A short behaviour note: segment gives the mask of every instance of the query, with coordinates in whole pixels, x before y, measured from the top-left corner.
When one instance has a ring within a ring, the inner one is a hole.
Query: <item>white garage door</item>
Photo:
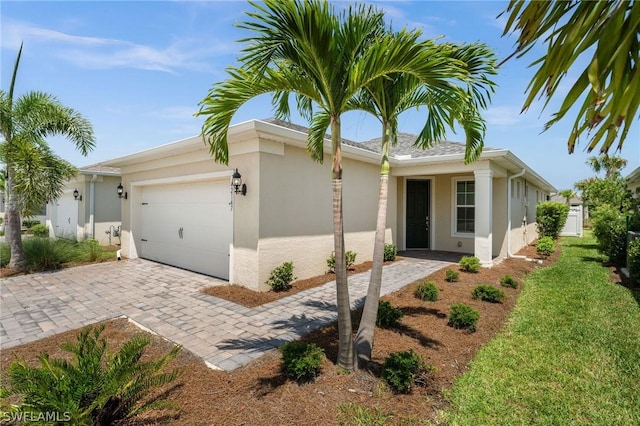
[[[233,233],[233,218],[230,206],[230,192],[228,180],[143,187],[141,201],[141,257],[225,279],[229,279],[229,254]]]

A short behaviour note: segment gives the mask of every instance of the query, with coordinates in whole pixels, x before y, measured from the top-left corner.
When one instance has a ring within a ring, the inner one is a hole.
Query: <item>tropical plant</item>
[[[277,267],[272,270],[268,279],[266,282],[272,289],[274,291],[285,291],[291,288],[291,284],[296,278],[293,274],[293,262],[286,262],[281,265]]]
[[[572,198],[576,197],[577,194],[571,189],[566,189],[558,192],[558,194],[564,198],[565,198],[566,204],[569,205]]]
[[[161,406],[156,400],[148,397],[153,390],[174,381],[181,372],[177,369],[165,372],[168,363],[176,357],[182,347],[176,345],[166,354],[156,359],[141,360],[146,348],[152,341],[149,337],[137,335],[125,343],[117,353],[108,354],[106,340],[100,336],[104,329],[104,325],[86,327],[77,335],[77,342],[65,342],[61,348],[71,355],[73,359],[52,358],[46,353],[39,356],[40,366],[35,368],[25,361],[15,361],[9,366],[8,393],[22,395],[23,399],[18,408],[18,412],[64,413],[68,418],[69,424],[111,425],[149,409]]]
[[[536,205],[536,224],[539,235],[543,237],[546,236],[550,237],[555,240],[559,238],[568,217],[570,209],[569,205],[564,203],[551,201],[546,201]]]
[[[546,258],[551,255],[555,252],[555,244],[552,238],[548,236],[545,236],[540,238],[536,244],[536,251],[541,257]]]
[[[356,261],[357,253],[349,250],[345,252],[345,264],[347,270],[351,270]],[[329,273],[335,273],[335,253],[332,253],[326,261]]]
[[[603,204],[591,212],[593,236],[596,238],[599,251],[607,256],[612,263],[618,265],[624,265],[626,255],[625,254],[627,236],[626,219],[625,215],[620,212],[620,210],[607,204]]]
[[[398,252],[397,247],[395,244],[385,244],[384,247],[383,260],[386,262],[395,260]]]
[[[32,226],[31,226],[30,230],[34,237],[41,237],[45,238],[49,237],[49,229],[46,225],[38,223]]]
[[[495,57],[490,49],[484,44],[477,43],[468,45],[434,44],[429,46],[431,60],[442,59],[447,60],[449,76],[422,80],[411,74],[396,73],[373,81],[366,85],[350,103],[351,109],[363,110],[375,116],[382,123],[382,137],[378,210],[373,259],[369,286],[356,341],[357,356],[364,361],[369,361],[373,345],[374,327],[382,279],[382,270],[388,194],[389,160],[391,147],[397,145],[398,121],[400,114],[410,109],[425,107],[427,114],[423,128],[414,143],[419,148],[426,149],[445,137],[447,128],[454,132],[456,123],[462,125],[466,135],[465,163],[472,162],[480,156],[484,141],[485,125],[478,111],[487,106],[494,83],[488,78],[495,73]]]
[[[399,320],[404,316],[404,313],[398,308],[394,306],[388,301],[379,301],[379,306],[377,312],[376,325],[383,328],[389,328],[393,327],[397,325]]]
[[[516,289],[518,287],[518,283],[516,279],[515,279],[510,275],[507,274],[500,279],[500,284],[505,287],[508,287]]]
[[[286,343],[280,348],[283,363],[282,366],[284,372],[291,378],[299,382],[306,382],[312,380],[317,376],[324,358],[324,351],[319,347],[312,343],[307,343],[295,341]]]
[[[448,325],[454,328],[460,329],[465,328],[473,332],[476,332],[476,325],[479,318],[479,312],[475,310],[466,304],[452,304],[450,310]]]
[[[605,179],[613,178],[620,175],[621,170],[627,165],[628,161],[625,159],[618,156],[610,156],[605,153],[598,156],[590,157],[588,158],[586,163],[593,169],[596,174],[600,174],[601,170],[605,172]]]
[[[421,357],[410,349],[409,351],[393,352],[385,359],[382,369],[382,377],[392,389],[395,393],[409,393],[416,379],[420,372],[425,370],[425,364]]]
[[[459,262],[460,269],[465,272],[472,273],[477,273],[480,269],[481,266],[480,261],[477,257],[473,256],[463,256]]]
[[[455,271],[451,269],[447,269],[445,272],[445,280],[448,282],[458,282],[459,280],[459,272]]]
[[[275,0],[267,0],[262,3],[251,3],[255,10],[247,14],[250,19],[240,22],[239,27],[251,33],[238,65],[227,68],[228,79],[213,86],[206,97],[201,101],[198,116],[206,116],[202,131],[211,153],[216,161],[228,164],[227,133],[232,117],[244,103],[257,96],[267,93],[274,94],[273,101],[278,118],[288,118],[290,112],[289,99],[291,94],[295,94],[297,106],[302,116],[310,121],[307,143],[307,148],[314,160],[323,161],[326,130],[330,127],[331,143],[331,171],[333,199],[334,249],[336,256],[336,282],[339,344],[337,364],[348,371],[357,368],[352,332],[350,306],[346,272],[342,207],[342,185],[341,114],[349,109],[349,103],[366,85],[379,78],[398,73],[410,73],[423,82],[441,80],[448,85],[448,80],[465,75],[457,61],[435,54],[432,42],[420,41],[420,31],[402,31],[394,34],[387,31],[382,13],[371,6],[356,5],[335,13],[333,4],[317,0],[284,2]]]
[[[425,281],[417,285],[414,291],[414,295],[421,300],[426,301],[438,301],[439,291],[433,281],[425,280]]]
[[[54,97],[46,93],[34,91],[25,93],[15,99],[14,92],[22,49],[20,45],[8,91],[0,90],[0,131],[3,139],[0,143],[0,159],[6,166],[4,188],[6,201],[5,208],[6,221],[5,225],[6,239],[10,246],[11,254],[10,269],[25,270],[26,260],[23,252],[20,219],[21,215],[27,215],[40,210],[43,204],[61,196],[65,182],[76,174],[76,169],[69,163],[55,155],[46,142],[46,136],[61,135],[69,139],[84,156],[94,147],[94,137],[92,128],[88,120],[72,109],[63,105]]]
[[[545,124],[545,130],[564,118],[573,106],[577,107],[577,115],[568,138],[568,149],[571,154],[580,135],[586,133],[592,136],[586,149],[589,153],[600,144],[600,152],[606,153],[618,137],[617,150],[621,149],[640,106],[640,75],[637,71],[637,66],[640,61],[640,18],[640,2],[625,0],[579,1],[575,0],[554,2],[511,0],[507,8],[503,13],[507,14],[504,35],[514,31],[518,33],[517,45],[515,53],[521,58],[541,39],[547,44],[546,54],[532,63],[539,66],[527,89],[528,93],[523,109],[527,109],[538,96],[545,96],[547,105],[567,76],[575,75],[570,70],[582,54],[593,55],[566,95],[562,90],[563,102],[551,120]]]
[[[477,285],[472,292],[472,298],[481,300],[493,303],[501,303],[505,298],[505,293],[501,290],[493,286],[489,285]]]

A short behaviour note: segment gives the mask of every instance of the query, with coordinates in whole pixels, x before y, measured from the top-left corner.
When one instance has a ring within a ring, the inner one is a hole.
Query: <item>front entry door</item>
[[[407,180],[407,187],[406,230],[406,249],[430,249],[430,180]]]

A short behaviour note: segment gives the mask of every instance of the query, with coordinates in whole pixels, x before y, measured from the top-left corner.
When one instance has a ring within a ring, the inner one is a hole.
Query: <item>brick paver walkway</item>
[[[118,262],[111,262],[66,269],[54,272],[31,274],[7,278],[0,280],[0,346],[4,349],[104,320],[124,316],[201,357],[211,367],[230,371],[244,365],[286,342],[297,338],[336,319],[335,281],[255,308],[248,308],[199,292],[202,287],[225,283],[220,280],[172,267],[140,259]],[[405,259],[384,267],[382,295],[387,294],[452,263],[444,260]],[[354,307],[361,305],[366,294],[369,272],[350,276],[349,283],[351,300]]]

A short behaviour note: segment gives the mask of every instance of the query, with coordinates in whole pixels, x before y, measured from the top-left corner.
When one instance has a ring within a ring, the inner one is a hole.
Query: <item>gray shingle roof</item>
[[[391,155],[395,157],[400,156],[411,156],[411,158],[417,158],[439,156],[457,154],[464,154],[465,150],[465,144],[459,142],[443,141],[435,142],[431,148],[424,150],[413,145],[418,136],[412,134],[399,132],[396,146],[391,148]],[[376,138],[359,144],[375,151],[380,153],[382,140],[381,138]],[[492,151],[499,151],[499,149],[488,147],[484,147],[483,152]]]
[[[391,157],[406,156],[413,158],[417,158],[439,156],[457,154],[464,154],[465,150],[465,143],[446,141],[441,141],[433,144],[431,148],[424,150],[413,145],[418,136],[412,134],[399,132],[396,146],[391,148]],[[357,142],[342,138],[342,143],[348,145],[360,148],[371,152],[380,153],[382,138],[376,138],[363,142]],[[306,134],[308,130],[306,127],[274,118],[269,118],[262,121],[299,131]],[[496,151],[500,151],[500,149],[488,147],[484,147],[483,152]],[[326,139],[330,139],[330,135],[326,135]]]
[[[83,167],[79,167],[79,171],[83,173],[109,174],[120,174],[120,168],[101,165],[100,163],[95,164]]]

